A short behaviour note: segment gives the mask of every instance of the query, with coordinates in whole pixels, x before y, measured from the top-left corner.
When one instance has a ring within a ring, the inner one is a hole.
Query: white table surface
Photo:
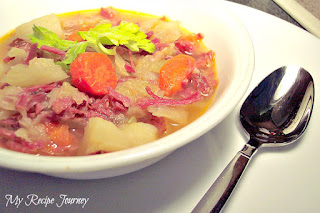
[[[6,211],[11,212],[108,212],[137,212],[141,213],[158,212],[174,213],[179,212],[190,212],[216,178],[238,150],[240,150],[246,141],[237,119],[238,112],[241,104],[220,124],[202,137],[181,148],[154,165],[133,173],[117,177],[98,180],[68,180],[36,174],[7,170],[0,168],[0,212]],[[233,3],[225,2],[227,6],[239,17],[251,35],[255,49],[256,63],[253,78],[249,90],[253,89],[255,85],[273,70],[283,65],[292,64],[297,64],[308,70],[314,78],[316,90],[314,109],[311,120],[304,136],[296,143],[285,147],[273,149],[262,149],[255,155],[223,212],[229,213],[240,212],[278,213],[287,212],[295,213],[306,212],[319,212],[320,172],[320,158],[319,123],[320,117],[318,91],[320,76],[320,40],[307,32],[293,25],[265,13]],[[70,198],[89,198],[88,203],[83,207],[75,204],[58,207],[57,205],[39,205],[22,203],[19,208],[9,203],[6,207],[7,201],[6,196],[18,196],[26,201],[28,195],[32,194],[42,197],[55,198],[55,203],[60,203],[60,195],[66,195]]]

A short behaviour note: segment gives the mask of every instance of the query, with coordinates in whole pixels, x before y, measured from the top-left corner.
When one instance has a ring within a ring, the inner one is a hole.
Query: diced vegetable
[[[17,102],[19,99],[19,95],[23,90],[19,87],[11,86],[7,86],[1,90],[0,91],[0,108],[11,111],[15,110],[15,106]]]
[[[12,47],[8,53],[8,57],[13,58],[15,64],[16,63],[24,63],[27,57],[27,54],[25,50],[19,48],[13,47],[13,49]]]
[[[18,38],[25,39],[23,40],[30,41],[29,35],[32,35],[33,33],[33,29],[34,25],[39,26],[46,28],[51,31],[58,35],[61,39],[62,38],[64,37],[63,30],[62,30],[58,16],[54,14],[50,14],[52,15],[47,15],[33,20],[27,23],[23,24],[16,28],[15,32],[15,36]]]
[[[15,135],[18,137],[25,139],[27,141],[31,141],[28,135],[28,130],[24,128],[19,128],[19,129],[15,131]]]
[[[192,57],[187,55],[181,54],[170,59],[161,67],[159,79],[159,85],[161,89],[165,91],[165,96],[169,96],[181,90],[183,85],[183,83],[187,83],[188,78],[194,69],[195,63],[195,59]]]
[[[55,145],[60,146],[68,146],[72,145],[74,139],[70,132],[69,131],[69,126],[66,124],[59,124],[49,123],[47,124],[46,125],[46,131],[49,136],[50,139]]]
[[[144,80],[157,80],[159,76],[160,69],[166,61],[167,60],[161,59],[155,59],[153,56],[149,55],[142,58],[137,62],[135,70],[136,70],[136,75],[140,78]]]
[[[129,76],[129,74],[126,70],[125,68],[126,62],[122,57],[122,56],[117,53],[115,55],[115,67],[117,75],[122,76]]]
[[[168,47],[164,47],[161,51],[158,51],[153,54],[154,60],[164,60],[169,57],[176,56],[178,51],[177,50],[174,43],[170,43]]]
[[[84,137],[80,149],[80,153],[85,155],[90,154],[96,153],[100,151],[110,152],[117,151],[129,148],[147,143],[157,139],[158,135],[158,131],[156,127],[152,125],[144,123],[137,123],[125,124],[119,127],[115,126],[112,122],[107,121],[101,118],[96,117],[90,119],[85,129]]]
[[[69,77],[62,69],[62,68],[54,63],[53,59],[39,58],[33,58],[29,63],[29,65],[19,64],[11,67],[9,71],[1,80],[2,83],[7,83],[14,86],[26,87],[30,86],[48,84],[59,81],[63,80]]]
[[[125,96],[129,98],[132,102],[136,102],[139,98],[146,97],[146,98],[150,96],[149,95],[146,91],[145,87],[150,87],[154,90],[156,90],[158,86],[147,81],[145,81],[138,79],[130,79],[126,81],[118,84],[117,88],[116,86],[116,91]]]
[[[154,30],[154,35],[155,37],[160,39],[160,41],[164,43],[168,43],[176,41],[181,36],[181,32],[179,24],[179,22],[175,22],[174,21],[170,22],[161,22],[161,23],[154,27],[153,32]]]
[[[184,107],[185,106],[168,107],[170,106],[161,105],[157,105],[159,106],[150,106],[147,108],[149,112],[150,112],[155,116],[160,117],[164,117],[176,123],[185,125],[188,121],[188,113]]]
[[[79,92],[78,89],[70,85],[70,83],[66,82],[64,82],[60,88],[56,88],[51,91],[48,95],[49,99],[50,97],[49,103],[49,107],[51,106],[53,102],[59,98],[69,97],[70,98],[75,101],[77,105],[79,105],[85,101],[88,101],[88,96],[87,96],[83,93]]]
[[[87,52],[79,55],[72,63],[70,67],[71,78],[73,83],[79,90],[95,95],[104,95],[108,93],[108,87],[115,88],[117,84],[117,78],[114,67],[113,68],[112,63],[108,56],[104,54],[95,52]]]
[[[153,18],[153,19],[142,21],[144,22],[140,23],[140,29],[144,32],[148,32],[152,31],[155,26],[161,22],[161,20],[157,18]]]

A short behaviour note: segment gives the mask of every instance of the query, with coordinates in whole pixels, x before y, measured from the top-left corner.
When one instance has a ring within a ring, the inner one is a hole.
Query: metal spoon
[[[260,146],[264,146],[275,147],[285,145],[294,142],[302,135],[308,124],[312,111],[314,99],[314,83],[310,74],[305,70],[297,66],[288,66],[277,69],[268,76],[252,91],[243,104],[240,111],[240,120],[242,125],[250,136],[248,143],[236,155],[220,175],[197,205],[192,212],[220,212],[233,190],[251,158]]]

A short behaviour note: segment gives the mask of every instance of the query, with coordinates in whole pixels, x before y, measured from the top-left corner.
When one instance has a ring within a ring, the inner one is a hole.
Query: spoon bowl
[[[276,70],[266,77],[250,94],[246,99],[243,104],[240,111],[240,122],[250,137],[249,141],[245,145],[236,155],[220,175],[194,209],[193,212],[219,212],[224,206],[253,155],[254,155],[260,146],[281,146],[286,145],[295,141],[301,137],[307,126],[311,116],[314,102],[314,83],[312,77],[305,69],[297,66],[285,66]]]
[[[249,134],[251,139],[253,139],[257,141],[259,145],[268,146],[276,146],[285,145],[293,142],[299,138],[305,130],[310,119],[313,106],[314,94],[314,85],[312,77],[307,71],[300,67],[296,66],[289,66],[285,67],[282,67],[273,72],[268,76],[252,91],[243,104],[240,111],[240,120],[243,127]]]

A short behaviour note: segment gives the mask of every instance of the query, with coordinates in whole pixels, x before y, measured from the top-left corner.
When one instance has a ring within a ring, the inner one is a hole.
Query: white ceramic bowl
[[[175,1],[163,0],[156,3],[152,1],[136,1],[126,0],[120,1],[112,0],[106,1],[104,6],[100,0],[82,1],[72,1],[50,0],[28,0],[28,5],[21,0],[1,1],[0,6],[0,20],[7,20],[0,27],[0,35],[4,34],[20,24],[37,17],[51,13],[60,13],[84,9],[90,9],[111,6],[122,9],[140,11],[161,16],[165,15],[174,20],[180,20],[183,26],[193,32],[201,32],[205,35],[204,43],[215,52],[219,79],[219,86],[215,98],[214,104],[198,119],[184,128],[168,136],[148,144],[122,151],[100,155],[73,157],[57,157],[37,156],[15,152],[0,148],[0,166],[13,169],[41,173],[53,176],[76,179],[91,179],[111,177],[132,172],[152,164],[158,161],[180,147],[194,140],[215,126],[227,116],[239,102],[245,93],[250,82],[254,66],[254,51],[249,34],[236,17],[231,14],[221,1],[212,1],[198,0],[196,4],[192,1]],[[25,7],[14,7],[20,4]]]

